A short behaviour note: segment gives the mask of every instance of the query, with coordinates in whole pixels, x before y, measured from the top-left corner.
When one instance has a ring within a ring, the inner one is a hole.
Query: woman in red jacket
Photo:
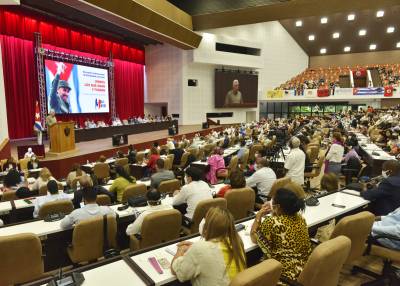
[[[159,153],[158,152],[157,148],[153,147],[150,150],[150,156],[147,162],[147,167],[149,171],[149,175],[151,175],[151,173],[155,172],[156,166],[156,162],[160,157]]]

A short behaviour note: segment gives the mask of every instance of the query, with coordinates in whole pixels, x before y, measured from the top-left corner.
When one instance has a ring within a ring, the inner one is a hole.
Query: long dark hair
[[[124,178],[130,182],[131,184],[133,181],[133,180],[131,176],[127,173],[123,167],[119,166],[116,167],[116,172],[119,176]]]

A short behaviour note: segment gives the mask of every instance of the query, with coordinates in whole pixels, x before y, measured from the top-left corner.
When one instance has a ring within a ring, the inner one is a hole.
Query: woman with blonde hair
[[[40,172],[38,177],[33,185],[32,184],[31,190],[34,191],[39,191],[42,186],[46,186],[49,181],[52,180],[56,180],[52,175],[50,171],[47,167],[43,167]]]
[[[171,270],[181,282],[191,280],[191,284],[195,286],[221,285],[229,285],[231,280],[246,267],[246,259],[242,241],[235,228],[233,216],[226,208],[215,207],[210,209],[207,213],[205,218],[199,226],[200,233],[204,239],[193,243],[186,241],[179,243],[177,252],[174,257],[171,264]]]

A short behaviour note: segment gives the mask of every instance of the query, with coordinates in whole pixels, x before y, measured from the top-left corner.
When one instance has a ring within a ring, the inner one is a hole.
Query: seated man
[[[151,177],[151,188],[158,188],[160,183],[163,181],[165,181],[175,179],[175,176],[173,172],[169,170],[165,170],[164,167],[165,164],[163,159],[158,159],[156,162],[156,173],[154,173]]]
[[[377,217],[375,222],[372,228],[372,237],[381,236],[388,236],[399,239],[398,240],[386,238],[377,239],[377,242],[381,245],[393,249],[400,250],[400,207],[394,211],[385,216]]]
[[[246,185],[253,188],[256,192],[257,196],[256,197],[256,203],[263,203],[266,201],[272,186],[272,185],[277,178],[275,172],[269,167],[269,163],[266,158],[260,157],[256,159],[257,168],[256,172],[249,177],[246,181]]]
[[[94,185],[93,181],[89,175],[83,175],[79,180],[79,187],[74,193],[74,197],[72,201],[73,204],[75,209],[80,208],[83,198],[83,189],[90,187],[94,187],[93,188],[97,195],[103,194],[109,196],[111,200],[112,204],[115,200],[116,199],[114,194],[109,192],[103,187],[99,185]]]
[[[144,218],[149,214],[159,211],[167,210],[172,209],[172,206],[168,205],[162,204],[161,200],[161,196],[160,192],[156,189],[154,189],[147,192],[146,195],[148,206],[148,208],[137,217],[134,222],[127,226],[126,233],[129,237],[131,235],[138,234],[141,232],[141,228]]]
[[[382,176],[385,178],[377,185],[372,188],[362,192],[359,194],[365,199],[371,201],[370,208],[373,213],[378,216],[382,215],[386,215],[391,212],[400,207],[400,162],[396,160],[390,160],[384,162],[382,166]]]
[[[197,205],[200,201],[213,198],[208,184],[202,180],[204,176],[203,172],[199,169],[194,167],[188,167],[185,172],[186,174],[185,179],[186,185],[182,186],[181,190],[176,190],[174,193],[173,206],[179,206],[177,205],[187,204],[187,207],[185,216],[192,219],[195,210]]]
[[[96,202],[97,192],[91,187],[87,187],[82,190],[82,193],[85,205],[84,207],[75,210],[61,220],[61,228],[65,229],[73,227],[76,224],[83,220],[87,220],[88,219],[105,215],[115,215],[114,211],[110,208],[106,206],[99,206]]]
[[[32,158],[30,157],[35,156],[35,153],[33,152],[31,147],[30,146],[24,156],[24,158]]]
[[[45,204],[49,202],[57,201],[62,200],[70,200],[68,195],[63,193],[64,192],[59,192],[58,187],[57,181],[53,180],[49,180],[47,184],[48,194],[45,196],[36,197],[35,204],[33,215],[34,219],[38,217],[40,208]]]

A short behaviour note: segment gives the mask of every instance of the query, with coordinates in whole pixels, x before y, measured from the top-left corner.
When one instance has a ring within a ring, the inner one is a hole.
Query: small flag
[[[43,131],[43,128],[41,124],[40,112],[39,105],[38,101],[36,101],[35,114],[35,118],[34,129],[37,131]]]

